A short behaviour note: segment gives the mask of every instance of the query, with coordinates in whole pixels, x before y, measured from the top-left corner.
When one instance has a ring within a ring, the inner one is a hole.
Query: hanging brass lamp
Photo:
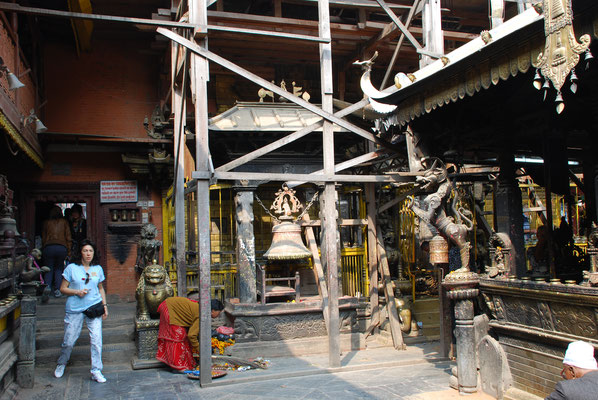
[[[273,236],[271,246],[264,255],[266,259],[270,261],[297,260],[309,259],[312,255],[310,251],[305,246],[301,234],[301,227],[293,218],[292,214],[300,211],[304,207],[295,195],[295,190],[291,189],[284,183],[281,190],[276,193],[276,197],[270,209],[281,216],[277,219],[280,223],[274,226],[272,229]]]

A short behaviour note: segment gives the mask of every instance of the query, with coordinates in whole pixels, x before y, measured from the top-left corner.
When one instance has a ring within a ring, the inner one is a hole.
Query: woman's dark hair
[[[62,210],[59,206],[55,205],[50,209],[49,214],[49,218],[52,219],[58,219],[63,218],[63,214]]]
[[[94,251],[94,255],[92,260],[91,261],[90,265],[99,265],[99,262],[100,256],[96,246],[92,241],[88,239],[83,239],[80,243],[78,247],[79,250],[78,254],[73,254],[72,257],[72,262],[76,264],[82,265],[82,256],[81,252],[84,246],[88,245],[92,247]]]
[[[224,306],[220,300],[216,299],[212,299],[211,302],[211,310],[214,311],[222,311],[224,308]]]

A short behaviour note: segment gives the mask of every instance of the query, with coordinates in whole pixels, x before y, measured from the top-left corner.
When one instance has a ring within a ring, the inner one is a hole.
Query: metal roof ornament
[[[536,11],[544,13],[544,21],[546,41],[544,52],[540,53],[536,62],[537,70],[547,81],[541,86],[541,78],[537,72],[534,78],[534,86],[538,89],[545,88],[545,98],[549,80],[557,91],[555,100],[557,114],[561,113],[565,107],[561,90],[571,72],[571,90],[574,94],[577,89],[577,77],[574,70],[579,61],[580,54],[585,52],[585,59],[588,63],[593,57],[588,49],[592,38],[587,34],[580,36],[580,44],[576,40],[572,24],[573,23],[571,0],[543,0],[542,9],[535,7]]]

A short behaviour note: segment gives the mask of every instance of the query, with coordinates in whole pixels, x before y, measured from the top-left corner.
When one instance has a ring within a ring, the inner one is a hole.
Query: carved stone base
[[[234,319],[235,336],[238,343],[247,342],[288,340],[324,336],[328,335],[321,309],[321,302],[316,302],[286,303],[270,303],[265,305],[257,304],[227,304],[226,310]],[[358,315],[358,310],[365,310],[366,303],[359,303],[355,298],[349,301],[343,300],[340,306],[340,333],[360,332],[365,330],[365,325]]]
[[[154,359],[157,351],[157,341],[159,325],[159,319],[141,320],[137,318],[135,320],[136,334],[137,354],[139,359],[144,360]]]

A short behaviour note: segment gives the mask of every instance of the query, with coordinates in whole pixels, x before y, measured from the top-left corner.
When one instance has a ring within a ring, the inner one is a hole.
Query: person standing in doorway
[[[95,244],[86,239],[81,242],[81,252],[73,256],[73,263],[69,264],[63,274],[63,279],[60,289],[63,294],[68,296],[65,309],[65,332],[60,354],[55,371],[55,378],[62,378],[74,346],[80,334],[84,319],[90,333],[91,351],[91,379],[101,383],[107,382],[102,373],[103,366],[102,361],[102,320],[107,318],[108,312],[105,290],[102,283],[105,279],[103,270],[99,263],[99,256]]]
[[[73,239],[72,254],[79,254],[80,250],[80,244],[83,240],[87,238],[87,227],[86,220],[83,216],[83,207],[79,204],[74,204],[71,208],[71,222],[70,220],[72,237]]]
[[[47,285],[47,290],[53,291],[55,297],[61,297],[60,287],[66,258],[70,255],[72,243],[71,231],[68,223],[63,217],[61,208],[55,205],[51,208],[48,219],[44,222],[42,231],[43,261],[44,265],[50,268],[50,272],[45,273],[44,279]]]

